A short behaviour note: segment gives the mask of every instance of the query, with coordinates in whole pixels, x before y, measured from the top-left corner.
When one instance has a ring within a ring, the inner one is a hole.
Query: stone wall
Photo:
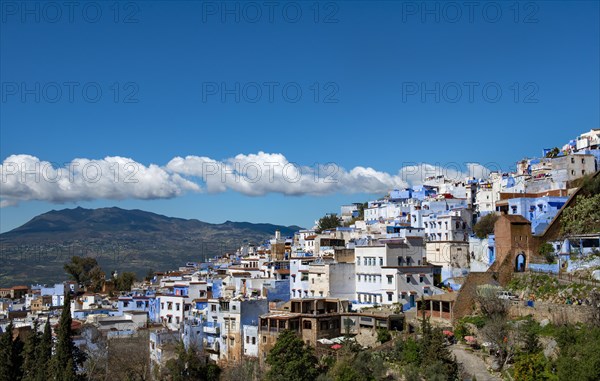
[[[558,304],[539,302],[535,302],[533,307],[527,307],[525,302],[519,301],[520,302],[515,302],[510,306],[509,313],[512,318],[528,316],[530,315],[538,322],[547,319],[553,324],[571,324],[588,322],[591,311],[591,307],[589,306]]]

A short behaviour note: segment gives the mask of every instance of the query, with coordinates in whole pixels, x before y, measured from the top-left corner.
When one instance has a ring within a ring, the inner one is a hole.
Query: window
[[[180,303],[176,303],[176,311],[179,311],[180,309]]]
[[[411,277],[410,275],[406,275],[406,281],[407,283],[411,283]]]
[[[211,305],[211,311],[215,312],[216,310],[216,305]]]
[[[246,336],[246,342],[248,345],[250,341],[250,337],[248,336]]]
[[[256,337],[252,337],[252,345],[255,345],[256,343]]]
[[[266,336],[263,336],[263,343],[266,343],[267,339]]]
[[[303,329],[312,329],[312,322],[307,320],[303,321]]]
[[[425,278],[421,275],[419,278],[419,282],[422,283],[423,283],[424,279]]]
[[[392,293],[387,293],[387,298],[388,296],[387,300],[389,301],[392,301],[393,295]]]
[[[387,278],[388,284],[392,284],[393,282],[393,276],[391,275],[387,275]]]
[[[379,266],[383,266],[383,259],[381,256],[379,259]]]

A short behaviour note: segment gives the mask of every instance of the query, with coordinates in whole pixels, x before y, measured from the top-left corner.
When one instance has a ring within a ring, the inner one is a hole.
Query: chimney
[[[281,237],[281,234],[279,230],[276,230],[275,233],[275,237],[278,241]]]

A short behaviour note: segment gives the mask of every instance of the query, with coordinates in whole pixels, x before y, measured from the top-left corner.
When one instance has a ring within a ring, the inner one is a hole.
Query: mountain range
[[[229,221],[219,224],[213,224],[194,219],[173,218],[141,210],[127,210],[115,207],[110,208],[88,209],[79,207],[74,209],[53,210],[35,217],[23,225],[0,235],[0,286],[58,282],[67,279],[62,267],[74,255],[95,257],[107,274],[111,271],[132,271],[142,278],[149,270],[162,271],[175,269],[191,261],[198,262],[228,252],[232,252],[244,244],[259,244],[273,236],[278,229],[282,236],[289,236],[302,227],[284,226],[262,223],[236,222]]]

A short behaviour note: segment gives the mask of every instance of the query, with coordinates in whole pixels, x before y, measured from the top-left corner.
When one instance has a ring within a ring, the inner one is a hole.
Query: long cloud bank
[[[222,160],[198,156],[175,157],[165,165],[145,165],[124,157],[108,157],[98,160],[77,158],[68,163],[59,164],[41,160],[34,156],[23,154],[8,156],[0,166],[0,207],[12,206],[24,201],[36,200],[57,203],[84,201],[100,199],[120,200],[125,199],[163,199],[174,198],[190,192],[201,193],[217,193],[232,191],[251,196],[260,196],[272,193],[297,196],[312,195],[367,193],[371,194],[384,193],[390,190],[423,183],[427,177],[438,176],[459,180],[468,177],[484,178],[490,173],[486,167],[475,163],[437,165],[420,163],[403,163],[396,174],[379,171],[369,167],[358,166],[348,170],[334,163],[322,163],[309,166],[291,162],[282,154],[260,152],[256,154],[242,154]]]

